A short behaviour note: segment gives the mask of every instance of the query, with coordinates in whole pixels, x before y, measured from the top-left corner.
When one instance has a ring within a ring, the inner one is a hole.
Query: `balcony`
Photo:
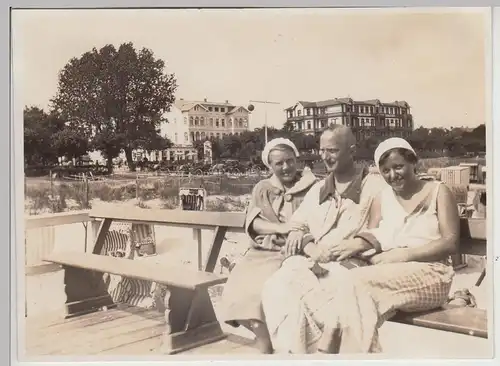
[[[296,116],[292,117],[287,117],[287,121],[293,122],[296,121],[302,121],[306,119],[306,116]],[[310,117],[309,115],[308,117]]]

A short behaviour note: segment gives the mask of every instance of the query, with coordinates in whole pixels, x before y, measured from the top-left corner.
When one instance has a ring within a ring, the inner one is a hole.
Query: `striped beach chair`
[[[139,256],[155,254],[156,243],[154,229],[153,225],[142,224],[112,223],[109,231],[106,237],[101,255],[107,255],[134,260]],[[153,295],[157,289],[150,281],[131,279],[116,275],[106,274],[105,281],[109,292],[114,302],[119,303],[125,303],[134,306],[150,308],[156,306]]]

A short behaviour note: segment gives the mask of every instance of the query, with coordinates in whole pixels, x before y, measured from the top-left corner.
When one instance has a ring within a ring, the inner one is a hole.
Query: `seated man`
[[[290,220],[295,227],[306,226],[307,231],[295,230],[289,234],[285,248],[287,256],[292,256],[283,263],[284,267],[270,279],[276,286],[264,285],[269,289],[262,294],[268,298],[263,305],[273,347],[280,352],[306,353],[307,345],[301,343],[302,335],[294,333],[302,328],[298,324],[284,323],[285,318],[296,319],[300,311],[294,297],[297,292],[285,290],[295,286],[302,287],[306,284],[311,272],[301,270],[308,267],[318,276],[324,275],[323,269],[314,263],[328,261],[330,247],[366,227],[369,211],[375,196],[386,184],[379,174],[371,174],[365,166],[357,167],[354,161],[355,145],[356,141],[351,129],[341,125],[333,125],[324,131],[320,139],[320,152],[325,165],[330,174],[323,180],[314,185],[305,197],[303,202]],[[296,343],[290,346],[290,338]],[[293,256],[302,252],[304,256]],[[297,272],[293,271],[293,266],[297,266]]]

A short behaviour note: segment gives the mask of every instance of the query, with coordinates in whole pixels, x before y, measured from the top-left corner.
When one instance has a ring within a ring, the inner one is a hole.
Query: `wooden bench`
[[[44,258],[45,261],[61,265],[65,268],[64,279],[67,299],[66,306],[68,317],[115,306],[103,280],[103,273],[119,275],[128,278],[155,282],[166,286],[167,292],[164,301],[166,326],[162,344],[162,352],[172,354],[220,340],[225,336],[216,317],[208,291],[208,287],[226,282],[227,278],[213,273],[227,229],[242,232],[244,225],[244,215],[228,213],[182,211],[178,210],[148,210],[137,208],[104,207],[91,210],[90,218],[101,221],[91,253],[71,252],[56,252]],[[194,229],[201,247],[201,229],[214,229],[214,234],[206,260],[203,266],[204,272],[182,267],[165,266],[148,260],[136,260],[100,255],[111,223],[117,221],[158,225],[180,226]]]
[[[114,305],[102,281],[102,273],[111,273],[130,278],[147,280],[166,285],[168,291],[165,300],[165,314],[166,326],[163,342],[162,352],[172,354],[219,340],[225,337],[217,320],[207,289],[212,285],[224,283],[227,278],[213,274],[227,230],[243,232],[245,217],[244,213],[226,213],[128,208],[103,207],[91,210],[90,217],[96,220],[102,220],[96,235],[92,253],[55,253],[48,256],[43,260],[61,265],[65,268],[65,279],[68,315],[72,315]],[[146,261],[136,261],[99,255],[110,226],[113,221],[120,221],[158,225],[179,226],[198,230],[198,237],[201,241],[201,229],[215,229],[209,252],[201,271],[190,270],[184,267],[166,267]],[[413,325],[482,337],[487,337],[486,311],[473,308],[458,308],[456,309],[439,309],[424,313],[400,313],[390,320]],[[473,219],[462,219],[461,254],[486,255],[485,220]]]
[[[468,307],[463,307],[455,308],[448,307],[425,312],[413,313],[406,313],[400,312],[390,319],[392,321],[434,329],[447,331],[469,335],[484,338],[488,338],[487,326],[488,326],[486,310]],[[461,219],[460,254],[464,254],[480,256],[486,256],[487,250],[486,219]],[[485,273],[484,269],[477,284],[475,285],[479,286]]]

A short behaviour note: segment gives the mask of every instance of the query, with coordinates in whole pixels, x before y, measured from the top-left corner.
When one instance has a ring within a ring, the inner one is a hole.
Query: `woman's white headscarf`
[[[263,151],[262,152],[262,161],[264,165],[270,169],[271,169],[270,163],[269,160],[269,155],[272,149],[273,150],[276,146],[281,145],[286,145],[290,147],[294,152],[296,157],[300,156],[299,155],[299,152],[297,148],[291,140],[283,138],[276,138],[274,139],[269,141],[265,146]]]
[[[388,151],[394,149],[399,148],[411,151],[416,157],[417,155],[412,146],[404,139],[398,137],[395,137],[382,141],[375,150],[374,157],[376,168],[380,170],[379,163],[380,158]]]

